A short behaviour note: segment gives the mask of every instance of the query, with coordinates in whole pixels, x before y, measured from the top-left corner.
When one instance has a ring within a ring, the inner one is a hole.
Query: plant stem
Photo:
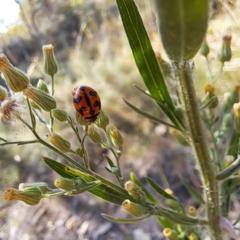
[[[204,132],[202,121],[200,115],[197,97],[193,81],[189,62],[176,62],[175,64],[176,70],[175,68],[177,79],[178,77],[179,92],[181,99],[181,101],[185,109],[185,113],[186,121],[188,128],[189,134],[191,138],[191,144],[195,154],[196,159],[198,163],[200,173],[203,187],[204,196],[206,203],[208,219],[208,225],[210,232],[212,240],[222,240],[222,236],[220,227],[219,222],[219,193],[218,184],[216,179],[214,169],[210,157],[206,139]]]

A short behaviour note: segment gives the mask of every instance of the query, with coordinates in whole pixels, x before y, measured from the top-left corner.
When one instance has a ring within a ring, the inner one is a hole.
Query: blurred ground
[[[189,148],[180,146],[167,131],[164,127],[150,122],[128,108],[122,100],[122,96],[142,109],[158,116],[164,117],[151,100],[143,96],[131,84],[136,84],[144,89],[141,78],[136,67],[126,38],[121,23],[115,1],[111,0],[87,1],[58,1],[62,4],[54,4],[54,0],[45,1],[42,7],[34,9],[38,4],[30,6],[28,1],[22,1],[23,10],[21,17],[24,23],[11,28],[8,33],[1,37],[0,48],[10,59],[12,63],[30,74],[33,85],[41,78],[50,85],[50,79],[43,73],[41,46],[49,43],[53,44],[60,69],[56,77],[56,92],[55,97],[58,103],[58,107],[63,109],[73,116],[73,110],[71,100],[71,89],[75,84],[90,85],[96,89],[101,97],[103,109],[108,113],[112,124],[120,129],[124,137],[124,153],[121,161],[124,177],[128,179],[128,172],[133,171],[144,182],[147,188],[151,191],[143,176],[148,175],[165,187],[163,180],[164,172],[171,188],[186,207],[195,203],[181,184],[177,175],[182,174],[200,190],[199,180],[194,170],[194,162]],[[39,205],[32,207],[27,206],[19,202],[14,203],[0,211],[0,239],[7,240],[47,239],[60,240],[64,239],[119,240],[129,239],[158,240],[163,239],[161,228],[153,217],[136,224],[116,225],[105,220],[100,216],[103,212],[116,217],[128,217],[127,213],[122,211],[120,207],[104,202],[89,194],[85,193],[75,197],[61,197],[54,199],[43,199]],[[239,18],[240,10],[234,1],[223,1],[222,5],[216,2],[212,7],[210,24],[207,37],[211,50],[209,57],[213,72],[217,73],[220,65],[215,59],[217,50],[221,47],[221,37],[225,34],[232,34],[233,38],[232,44],[233,60],[225,65],[224,72],[219,79],[216,92],[221,95],[223,91],[230,91],[235,84],[239,84],[239,70],[240,42],[238,42],[240,25]],[[58,177],[41,160],[41,156],[47,156],[60,161],[65,161],[39,145],[25,147],[16,145],[0,149],[1,159],[0,188],[2,192],[6,187],[17,187],[20,182],[31,182],[44,181],[53,186],[52,182]],[[164,56],[157,31],[152,3],[145,1],[136,1],[142,16],[155,50]],[[89,142],[87,146],[92,169],[108,178],[109,174],[104,169],[107,164],[101,154],[111,154]],[[206,66],[202,56],[196,56],[196,87],[201,96],[203,93],[203,85],[207,82]],[[1,126],[1,137],[18,140],[33,138],[20,124],[12,129],[8,130]],[[57,123],[56,128],[60,134],[67,137],[74,145],[76,141],[73,135],[66,126]],[[44,137],[46,129],[40,126],[39,130]]]

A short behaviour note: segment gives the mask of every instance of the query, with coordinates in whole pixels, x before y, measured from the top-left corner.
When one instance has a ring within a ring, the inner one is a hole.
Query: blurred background
[[[44,73],[42,65],[42,45],[50,44],[54,46],[56,58],[59,65],[59,70],[55,78],[56,87],[55,96],[59,108],[65,110],[70,116],[74,115],[71,93],[72,87],[78,84],[91,86],[99,93],[102,103],[102,107],[108,114],[111,124],[116,126],[122,132],[124,139],[124,151],[121,161],[123,174],[128,181],[128,172],[132,171],[145,183],[144,176],[148,175],[164,187],[168,187],[164,176],[177,197],[187,206],[196,204],[190,197],[187,191],[181,184],[178,175],[183,174],[198,189],[202,189],[194,169],[194,161],[189,148],[181,146],[169,133],[165,126],[151,122],[134,112],[122,101],[123,97],[138,107],[156,116],[165,117],[151,100],[140,93],[133,85],[145,88],[137,69],[123,28],[115,0],[10,0],[6,1],[0,0],[0,49],[9,59],[16,66],[29,74],[33,86],[41,78],[50,86],[50,78]],[[117,206],[102,201],[87,193],[72,197],[61,197],[53,199],[43,199],[39,205],[30,207],[18,202],[9,205],[0,198],[0,239],[32,239],[95,239],[162,239],[161,228],[153,217],[134,225],[117,225],[104,220],[99,214],[103,212],[116,217],[127,217],[128,215]],[[240,84],[240,41],[238,41],[240,32],[240,7],[235,0],[210,1],[210,20],[207,38],[210,49],[209,60],[212,72],[217,73],[221,65],[216,59],[216,53],[221,47],[223,35],[232,35],[232,48],[233,56],[231,61],[225,64],[223,73],[219,78],[216,85],[216,92],[221,100],[223,92],[231,91],[236,84]],[[47,167],[41,160],[41,156],[46,156],[65,163],[63,159],[42,146],[34,144],[26,146],[11,145],[0,149],[0,194],[8,187],[18,187],[19,183],[45,181],[53,188],[53,180],[60,177]],[[153,1],[141,0],[135,0],[155,51],[168,61],[160,41],[156,23]],[[91,168],[106,177],[111,178],[104,168],[108,165],[101,155],[110,153],[91,142],[87,142],[87,149],[89,153]],[[13,141],[28,140],[34,139],[32,135],[22,124],[16,123],[11,129],[7,129],[0,125],[0,137]],[[202,56],[197,55],[195,60],[196,72],[196,89],[202,98],[204,84],[208,82],[206,62]],[[65,125],[56,122],[55,131],[70,140],[73,146],[77,144],[71,129]],[[47,133],[47,129],[40,125],[38,130],[43,137]],[[169,84],[171,93],[175,94],[175,82],[171,80]],[[5,85],[3,79],[0,84]]]

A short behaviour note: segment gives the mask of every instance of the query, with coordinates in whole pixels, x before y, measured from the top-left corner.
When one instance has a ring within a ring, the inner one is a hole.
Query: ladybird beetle
[[[101,106],[101,101],[99,96],[95,90],[88,86],[77,86],[73,88],[72,92],[73,100],[73,104],[75,108],[84,118],[86,120],[90,122],[94,122],[97,118],[100,112]]]

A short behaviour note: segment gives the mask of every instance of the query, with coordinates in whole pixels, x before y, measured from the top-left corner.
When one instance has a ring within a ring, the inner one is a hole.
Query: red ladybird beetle
[[[94,122],[97,118],[100,112],[101,106],[101,101],[99,96],[95,90],[88,86],[77,86],[73,88],[72,92],[73,100],[73,104],[75,108],[84,118],[86,120],[90,122]]]

